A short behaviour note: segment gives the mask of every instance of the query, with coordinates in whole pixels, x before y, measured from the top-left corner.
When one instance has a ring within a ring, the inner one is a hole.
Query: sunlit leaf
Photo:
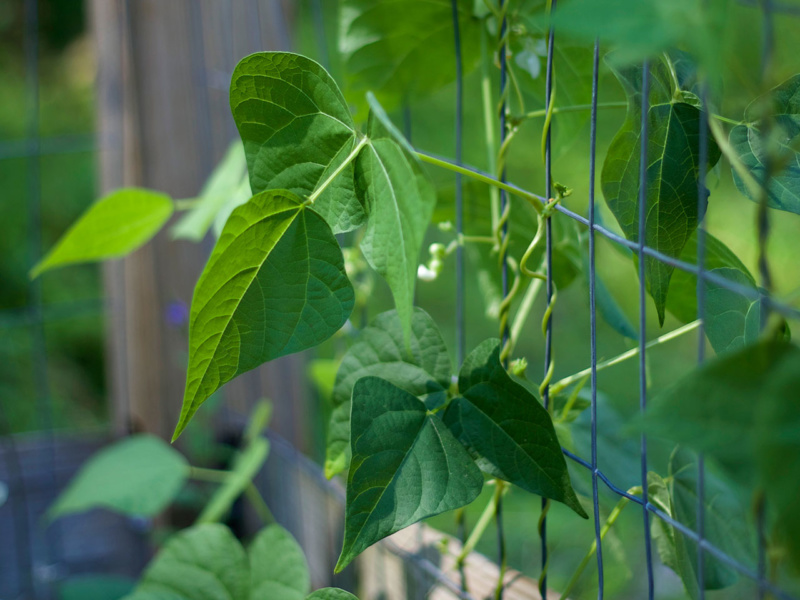
[[[315,346],[331,336],[345,323],[352,310],[354,299],[353,289],[345,273],[341,250],[328,225],[313,209],[306,208],[298,197],[290,192],[281,190],[260,193],[232,213],[196,286],[192,302],[189,338],[189,363],[182,411],[174,436],[178,436],[199,407],[213,392],[236,376],[275,358]]]
[[[312,60],[299,55],[285,52],[260,52],[244,57],[233,72],[230,95],[231,109],[244,145],[253,194],[273,189],[287,189],[301,197],[307,197],[342,165],[356,145],[355,125],[339,88],[324,68]],[[314,203],[314,208],[329,224],[335,233],[352,230],[363,223],[365,214],[354,190],[353,165],[347,164]]]
[[[388,381],[423,400],[428,408],[433,409],[444,403],[452,372],[450,359],[439,329],[431,317],[421,309],[415,308],[412,319],[412,332],[407,347],[401,322],[395,310],[380,314],[360,334],[358,339],[348,351],[341,362],[333,392],[333,410],[329,424],[325,468],[326,474],[329,478],[346,469],[349,463],[351,395],[356,382],[364,376],[377,376]]]
[[[247,549],[250,565],[250,600],[304,600],[310,588],[310,576],[306,559],[301,548],[289,532],[276,524],[262,529]]]
[[[352,456],[347,485],[347,500],[343,549],[336,567],[338,573],[367,547],[389,535],[425,518],[466,505],[479,496],[484,478],[464,448],[435,414],[428,413],[424,404],[416,397],[386,381],[376,377],[364,377],[355,384],[352,397],[351,448]]]
[[[449,404],[443,419],[453,433],[477,458],[477,463],[485,472],[519,486],[530,492],[565,503],[581,516],[587,517],[572,487],[563,453],[550,416],[535,396],[509,376],[499,359],[499,340],[489,339],[479,345],[466,359],[459,375],[459,396]]]
[[[130,515],[151,517],[161,512],[174,498],[183,486],[189,474],[189,465],[181,454],[159,438],[146,434],[139,434],[125,439],[97,452],[84,465],[48,511],[47,516],[51,519],[96,508],[104,508]]]
[[[30,272],[32,279],[47,270],[69,264],[91,262],[122,257],[139,248],[152,238],[169,219],[173,211],[173,204],[169,196],[148,190],[135,188],[128,188],[115,191],[95,203],[74,223],[51,250]]]

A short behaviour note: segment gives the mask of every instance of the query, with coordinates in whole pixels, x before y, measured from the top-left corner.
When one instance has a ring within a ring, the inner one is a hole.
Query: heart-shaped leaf
[[[307,208],[293,192],[279,190],[259,193],[232,213],[196,286],[191,307],[189,341],[189,363],[182,411],[174,436],[179,436],[197,409],[214,391],[236,376],[275,358],[315,346],[333,335],[348,319],[354,303],[354,291],[345,273],[342,252],[328,225],[314,210]]]
[[[356,381],[366,376],[379,376],[423,400],[429,409],[434,409],[444,403],[452,372],[450,360],[446,347],[438,328],[432,318],[419,307],[413,312],[411,336],[406,346],[401,322],[395,309],[378,315],[369,326],[360,333],[358,339],[344,356],[338,371],[332,397],[333,407],[328,432],[325,471],[329,478],[346,469],[349,464],[351,394]]]
[[[361,225],[366,216],[354,190],[352,162],[344,164],[357,144],[355,126],[344,98],[335,82],[323,67],[312,60],[296,54],[284,52],[260,52],[244,57],[233,72],[230,94],[231,109],[244,145],[253,194],[273,189],[287,189],[302,197],[307,197],[341,167],[341,171],[314,202],[315,210],[324,217],[335,233],[349,231]]]
[[[283,527],[272,525],[262,529],[248,548],[250,568],[250,600],[303,600],[310,591],[310,576],[307,563],[302,550],[294,538]]]
[[[776,131],[773,136],[780,142],[779,160],[783,162],[782,169],[771,177],[767,187],[767,205],[772,208],[800,214],[800,73],[768,92],[767,98],[757,98],[745,110],[745,119],[749,123],[735,126],[730,133],[730,143],[756,183],[761,185],[764,180],[768,142],[759,131],[757,126],[758,112],[757,107],[762,106],[766,100],[770,103]],[[754,197],[750,187],[745,184],[735,169],[732,169],[734,180],[739,190],[750,199],[760,203],[760,197]]]
[[[378,377],[366,377],[359,380],[353,388],[351,422],[351,463],[348,478],[344,541],[336,572],[340,571],[365,549],[383,538],[425,518],[466,505],[475,499],[482,489],[483,477],[465,449],[436,415],[428,413],[423,403],[411,394]]]
[[[645,244],[668,255],[678,258],[702,215],[698,214],[698,195],[700,112],[694,100],[684,94],[679,97],[695,103],[675,100],[668,70],[662,61],[656,61],[651,67],[648,126],[646,205]],[[614,69],[628,96],[628,109],[626,121],[611,143],[602,169],[601,184],[606,201],[626,237],[635,242],[639,242],[639,170],[641,150],[642,66]],[[664,321],[668,288],[674,268],[652,257],[645,257],[645,279],[647,288],[655,303],[660,323]],[[709,139],[707,168],[711,168],[719,160],[720,152],[713,140]]]
[[[128,188],[115,191],[95,203],[75,222],[53,248],[31,271],[31,278],[36,277],[44,271],[64,265],[98,261],[122,257],[139,248],[151,239],[169,219],[173,211],[173,201],[166,195],[145,189]]]
[[[513,380],[502,365],[499,358],[500,340],[489,339],[483,342],[466,358],[459,375],[459,396],[449,404],[443,419],[453,433],[477,458],[478,465],[489,474],[512,483],[530,492],[564,503],[584,518],[588,518],[572,487],[565,459],[550,416],[534,395],[526,388]]]
[[[149,517],[157,515],[171,502],[186,482],[189,474],[189,466],[183,455],[160,439],[152,435],[142,434],[124,439],[98,452],[87,461],[50,508],[47,515],[51,519],[96,508],[104,508],[130,515]]]

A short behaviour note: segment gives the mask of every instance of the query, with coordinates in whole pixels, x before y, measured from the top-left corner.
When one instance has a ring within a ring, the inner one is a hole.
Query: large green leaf
[[[355,170],[357,186],[364,199],[368,220],[360,247],[368,262],[387,282],[392,291],[397,309],[406,337],[410,336],[415,286],[420,252],[436,201],[435,193],[412,149],[392,124],[379,104],[369,96],[371,110],[368,128],[369,141],[357,157]]]
[[[260,531],[248,549],[250,568],[250,600],[303,600],[310,591],[310,577],[307,563],[302,550],[290,533],[278,525],[272,525]]]
[[[651,400],[644,421],[644,426],[649,433],[706,453],[722,465],[732,479],[751,489],[764,489],[775,527],[775,534],[786,547],[787,553],[795,566],[800,566],[800,515],[796,514],[796,482],[800,474],[800,406],[796,401],[800,394],[800,349],[784,341],[762,341],[708,362]]]
[[[565,503],[582,517],[587,517],[571,485],[567,465],[550,416],[532,393],[509,376],[499,359],[500,340],[489,339],[483,342],[466,358],[459,375],[459,397],[450,402],[443,418],[448,427],[477,459],[478,465],[489,474],[517,485],[530,492]]]
[[[233,73],[230,94],[231,109],[245,148],[252,192],[256,194],[271,189],[287,189],[302,197],[308,196],[337,171],[355,148],[357,134],[348,107],[337,85],[323,67],[307,57],[285,52],[259,52],[246,57],[239,62]],[[352,163],[348,163],[315,201],[315,210],[324,217],[335,233],[352,230],[363,223],[365,214],[354,190]]]
[[[344,541],[336,572],[341,571],[360,553],[374,543],[422,519],[466,505],[476,498],[482,489],[483,477],[467,452],[435,414],[428,413],[424,404],[411,394],[378,377],[366,377],[359,380],[353,388],[351,426],[351,464],[348,477]]]
[[[734,149],[756,183],[763,184],[767,157],[767,149],[770,143],[758,129],[759,108],[768,102],[776,131],[772,134],[779,145],[779,156],[772,158],[783,163],[782,169],[771,177],[767,187],[767,203],[769,207],[800,214],[800,74],[797,74],[769,92],[766,97],[754,100],[745,111],[745,124],[735,126],[730,133],[730,141]],[[750,199],[760,203],[760,198],[754,196],[750,188],[744,182],[736,171],[732,169],[734,180],[739,190]]]
[[[194,600],[249,600],[250,576],[247,557],[241,545],[228,528],[219,524],[204,524],[191,527],[171,537],[146,569],[134,594],[137,599],[142,592],[154,598],[161,598],[163,594]]]
[[[369,326],[361,332],[358,339],[343,357],[336,379],[332,396],[333,406],[328,432],[325,471],[329,478],[346,469],[349,463],[351,395],[356,382],[364,376],[378,376],[422,399],[430,410],[444,403],[452,372],[450,359],[443,339],[433,319],[421,309],[417,308],[413,312],[411,336],[407,346],[400,320],[395,309],[378,315]]]
[[[676,101],[667,67],[660,60],[652,65],[648,117],[648,127],[645,244],[677,259],[698,224],[698,195],[700,111],[696,106],[685,101]],[[611,143],[602,169],[601,182],[606,201],[626,237],[635,242],[639,242],[639,172],[641,148],[642,66],[615,69],[616,74],[625,89],[628,99],[628,109],[626,121]],[[664,321],[667,293],[674,268],[652,257],[645,257],[645,279],[647,288],[655,303],[660,323]],[[721,153],[713,140],[709,139],[707,168],[713,167]]]
[[[115,191],[95,203],[73,224],[55,246],[31,271],[31,277],[35,277],[47,270],[64,265],[97,261],[122,257],[142,246],[156,234],[172,215],[174,205],[168,196],[148,190],[135,188],[128,188]]]
[[[189,465],[181,454],[159,438],[146,434],[140,434],[120,441],[100,451],[91,457],[49,509],[47,515],[51,519],[96,508],[104,508],[130,515],[151,517],[161,512],[173,499],[183,486],[189,474]]]
[[[358,600],[357,597],[343,590],[336,588],[324,588],[314,592],[307,597],[307,600]]]
[[[315,346],[331,336],[346,322],[353,308],[354,291],[345,273],[341,250],[329,227],[321,217],[291,192],[280,190],[260,193],[232,213],[196,286],[191,306],[187,381],[181,416],[174,435],[176,439],[201,404],[217,389],[236,376],[275,358]]]
[[[364,93],[371,89],[387,107],[394,108],[403,103],[437,90],[455,79],[454,37],[451,0],[342,0],[341,5],[339,48],[344,57],[348,97],[352,103],[363,106]],[[478,40],[480,23],[472,16],[472,0],[458,0],[459,20],[463,68],[466,73],[476,67],[480,58]]]

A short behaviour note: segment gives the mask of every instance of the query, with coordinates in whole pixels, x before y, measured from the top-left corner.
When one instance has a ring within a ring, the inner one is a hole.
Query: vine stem
[[[191,466],[190,468],[189,475],[191,479],[216,483],[225,483],[231,475],[229,471]]]
[[[663,335],[647,343],[644,348],[649,349],[658,345],[676,338],[695,329],[700,326],[701,322],[699,319],[692,322]],[[551,393],[558,393],[570,385],[591,375],[591,368],[588,368],[562,379],[551,386]],[[638,346],[613,358],[601,362],[597,364],[597,371],[619,364],[638,355],[640,351]]]
[[[250,482],[243,492],[245,496],[253,507],[264,525],[276,523],[276,520],[263,497],[254,484]]]
[[[356,145],[350,153],[344,160],[326,179],[323,183],[314,190],[305,203],[306,205],[313,204],[318,198],[338,176],[356,157],[364,146],[369,143],[369,138],[362,136]]]
[[[515,346],[536,299],[543,285],[543,279],[536,278],[531,281],[518,309],[513,320],[510,331],[510,346],[512,350]]]
[[[561,107],[553,107],[550,112],[553,114],[591,110],[592,106],[591,104],[582,104],[580,105],[576,105]],[[541,110],[532,111],[525,114],[520,118],[525,119],[529,119],[546,117],[548,113],[547,109],[539,109]],[[627,108],[627,102],[623,101],[616,102],[600,103],[597,108]]]
[[[468,556],[473,550],[485,532],[495,513],[497,503],[499,496],[497,490],[492,496],[480,516],[475,526],[468,537],[456,559],[456,565],[462,565]],[[498,485],[498,489],[502,489],[500,495],[506,491],[502,481],[496,480]]]

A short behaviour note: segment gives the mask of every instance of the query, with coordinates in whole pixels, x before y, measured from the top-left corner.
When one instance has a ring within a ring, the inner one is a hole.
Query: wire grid
[[[599,43],[595,43],[590,129],[589,210],[588,219],[558,204],[555,210],[588,227],[589,240],[591,399],[591,460],[587,460],[564,449],[565,456],[591,472],[598,578],[598,598],[604,598],[603,551],[600,534],[599,483],[643,508],[649,598],[654,598],[653,569],[649,525],[651,514],[667,523],[697,545],[700,595],[704,597],[704,558],[707,553],[757,583],[760,599],[768,592],[783,600],[793,600],[792,596],[767,581],[762,511],[758,565],[756,570],[738,561],[704,538],[703,483],[704,466],[701,456],[698,468],[698,531],[693,531],[649,502],[646,495],[647,450],[646,438],[642,437],[643,498],[631,495],[613,483],[598,467],[597,444],[597,382],[595,237],[598,233],[613,242],[697,276],[698,280],[698,319],[702,319],[705,310],[703,282],[711,282],[753,299],[760,299],[766,308],[790,318],[800,318],[800,311],[773,298],[705,271],[705,237],[702,221],[698,229],[698,264],[694,265],[666,255],[644,245],[642,231],[636,244],[596,224],[595,184]],[[39,138],[38,0],[25,0],[25,52],[28,104],[28,139],[19,141],[0,142],[0,160],[28,157],[29,266],[40,260],[41,195],[38,159],[53,154],[95,152],[95,139],[85,135]],[[44,325],[49,322],[102,312],[108,308],[102,300],[44,306],[38,282],[30,283],[30,304],[23,309],[0,312],[0,327],[29,326],[33,339],[32,350],[41,428],[50,441],[46,461],[53,483],[60,484],[53,441],[51,395],[47,385],[47,354],[44,345]],[[0,437],[11,491],[9,502],[14,513],[14,535],[18,567],[29,574],[21,593],[24,598],[42,597],[33,576],[32,545],[44,550],[46,563],[58,564],[59,528],[52,529],[45,543],[30,539],[27,492],[13,436]],[[204,33],[202,10],[191,10],[196,55],[204,58],[195,67],[198,97],[206,97],[205,112],[210,115],[207,97],[209,88],[227,88],[228,75],[206,67],[203,49]],[[772,44],[772,13],[800,16],[800,8],[768,1],[738,0],[743,4],[760,7],[764,14],[764,66],[769,62]],[[456,0],[452,0],[454,9],[454,39],[456,46],[456,162],[460,165],[463,121],[463,91]],[[403,557],[433,586],[442,585],[464,600],[473,598],[447,578],[435,564],[420,556]],[[458,334],[457,351],[461,360],[465,354],[464,285],[463,256],[459,245],[457,257],[456,326]],[[646,408],[645,357],[645,289],[640,276],[640,407]],[[325,49],[321,0],[312,0],[313,17],[321,49]],[[548,225],[546,251],[548,299],[552,293],[552,234]],[[554,32],[548,34],[547,72],[549,89],[552,71]],[[701,126],[700,147],[701,165],[707,161],[707,128]],[[550,143],[546,147],[546,192],[543,201],[550,197]],[[457,185],[457,228],[463,230],[463,216],[460,189]],[[297,455],[294,465],[317,475],[316,467]],[[248,0],[254,15],[253,23],[259,24],[261,1]],[[208,148],[213,147],[210,129],[200,123],[201,135]],[[270,1],[270,17],[283,19],[280,3]],[[698,202],[703,200],[705,169],[699,168]],[[698,362],[703,362],[704,343],[702,326],[698,337]],[[547,561],[546,535],[542,536],[543,564]],[[640,173],[640,190],[645,190],[646,169]],[[767,220],[761,223],[760,237],[767,238]],[[549,349],[553,326],[549,322],[546,345]],[[210,151],[204,165],[208,172],[212,166]],[[762,255],[762,279],[769,280]],[[647,209],[644,193],[640,199],[640,211]],[[262,48],[260,26],[253,29]],[[546,352],[545,373],[550,366],[550,352]],[[289,48],[289,35],[278,44]],[[643,117],[642,132],[646,138],[647,122]],[[231,32],[230,22],[222,30]],[[102,140],[103,145],[117,141]],[[284,448],[283,454],[295,456]]]

